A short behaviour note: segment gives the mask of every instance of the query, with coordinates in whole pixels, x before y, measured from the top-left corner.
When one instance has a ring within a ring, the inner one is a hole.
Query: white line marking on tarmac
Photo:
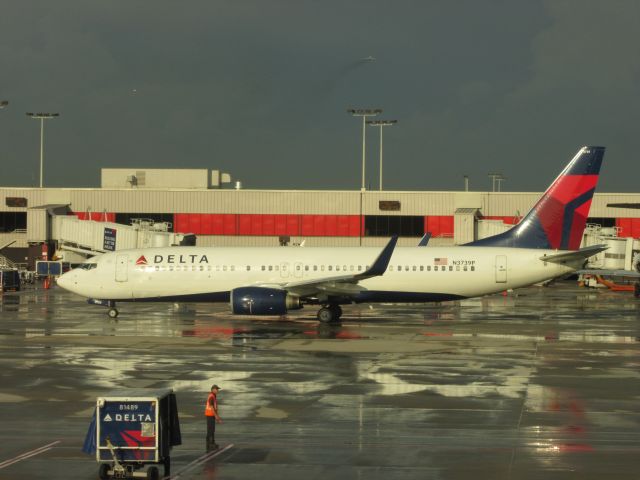
[[[235,444],[230,444],[225,447],[219,450],[218,450],[204,454],[185,466],[182,470],[174,475],[165,478],[164,480],[175,480],[179,479],[181,474],[183,474],[192,469],[214,458],[233,447]]]
[[[11,459],[6,460],[0,464],[0,469],[5,468],[18,462],[29,458],[45,452],[49,450],[62,441],[59,440],[38,448],[21,454]]]

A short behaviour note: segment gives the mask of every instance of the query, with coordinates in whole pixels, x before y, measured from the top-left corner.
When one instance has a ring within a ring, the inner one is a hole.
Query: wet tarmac
[[[640,301],[630,294],[585,290],[565,281],[548,288],[533,287],[509,294],[438,305],[347,307],[341,326],[317,326],[314,307],[281,319],[232,318],[225,305],[122,304],[120,318],[109,320],[104,309],[58,289],[6,293],[0,300],[0,479],[97,479],[96,460],[80,451],[97,397],[115,388],[170,387],[176,390],[184,444],[172,450],[172,478],[192,479],[303,478],[419,479],[638,478],[640,462]],[[218,426],[217,443],[228,448],[212,458],[205,456],[204,402],[211,383],[222,385],[219,398],[223,424]]]

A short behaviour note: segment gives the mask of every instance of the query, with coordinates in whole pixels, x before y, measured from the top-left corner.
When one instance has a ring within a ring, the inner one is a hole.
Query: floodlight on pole
[[[347,112],[354,116],[361,116],[363,120],[362,125],[362,170],[361,191],[365,192],[365,160],[366,156],[365,152],[366,148],[366,118],[369,116],[375,116],[382,113],[382,109],[348,109]]]
[[[7,100],[3,100],[1,101],[0,102],[0,109],[2,109],[6,107],[9,103]]]
[[[379,190],[382,191],[383,187],[383,127],[395,125],[397,122],[397,120],[373,120],[365,122],[374,127],[376,126],[380,128],[379,153]]]
[[[43,167],[44,149],[43,145],[44,139],[44,120],[52,119],[59,116],[59,113],[42,113],[44,112],[35,113],[27,112],[26,115],[31,118],[35,119],[39,119],[41,124],[40,141],[40,176],[39,185],[41,189],[43,186]]]

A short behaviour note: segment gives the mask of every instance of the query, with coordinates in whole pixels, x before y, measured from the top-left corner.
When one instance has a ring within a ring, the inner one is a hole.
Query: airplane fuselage
[[[169,247],[153,249],[126,250],[104,254],[92,260],[97,265],[93,268],[73,270],[63,277],[62,287],[87,297],[118,301],[229,301],[229,291],[239,287],[256,286],[277,287],[288,283],[354,274],[365,271],[375,259],[380,249],[367,247],[321,248],[279,247],[265,248]],[[361,291],[349,301],[358,302],[416,302],[439,301],[480,296],[533,284],[563,275],[578,267],[541,261],[540,256],[559,253],[555,250],[456,246],[452,247],[398,247],[394,251],[384,275],[362,280],[359,284]]]

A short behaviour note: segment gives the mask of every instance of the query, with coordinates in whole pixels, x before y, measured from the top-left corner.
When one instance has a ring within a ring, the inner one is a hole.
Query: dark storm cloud
[[[0,20],[0,100],[9,99],[9,107],[0,112],[2,185],[33,185],[37,183],[38,125],[23,114],[27,111],[61,111],[61,117],[46,124],[46,184],[53,186],[97,186],[101,166],[223,168],[253,188],[357,188],[360,183],[360,123],[345,112],[349,106],[384,107],[384,117],[399,119],[399,125],[385,130],[386,187],[423,190],[461,188],[463,174],[470,175],[472,189],[488,189],[487,172],[499,171],[508,177],[505,187],[510,190],[542,190],[570,157],[582,144],[604,144],[609,148],[603,172],[603,188],[610,191],[637,191],[636,130],[640,108],[636,92],[640,63],[640,4],[634,1],[439,1],[189,1],[94,2],[59,0],[55,2],[26,0],[5,5]],[[376,186],[377,137],[370,128],[368,146],[368,181]],[[371,54],[376,62],[361,62]]]

